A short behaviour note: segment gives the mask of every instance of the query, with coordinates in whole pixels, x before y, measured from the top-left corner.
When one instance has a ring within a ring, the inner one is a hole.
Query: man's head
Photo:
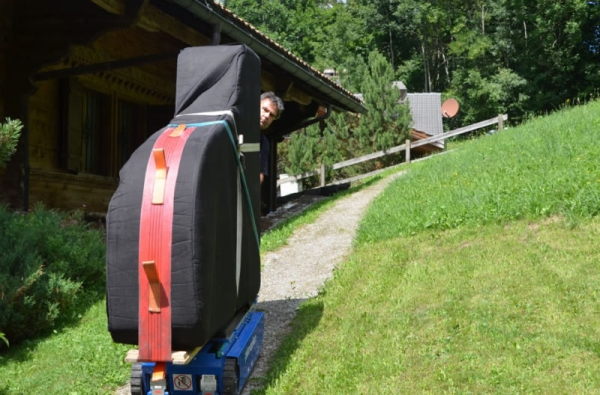
[[[284,110],[284,105],[282,100],[272,92],[266,92],[261,95],[260,110],[260,129],[263,130],[267,129],[273,121],[279,118]]]

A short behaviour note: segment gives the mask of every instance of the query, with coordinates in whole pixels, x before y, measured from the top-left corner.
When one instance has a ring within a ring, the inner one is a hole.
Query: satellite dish
[[[443,117],[447,118],[451,118],[455,116],[458,112],[459,108],[459,104],[456,100],[451,98],[452,99],[447,99],[442,105],[441,109]]]

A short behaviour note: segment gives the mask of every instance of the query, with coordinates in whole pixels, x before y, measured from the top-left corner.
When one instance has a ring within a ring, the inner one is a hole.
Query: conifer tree
[[[400,103],[400,90],[393,86],[394,76],[393,70],[388,61],[379,53],[374,51],[369,54],[369,67],[365,74],[361,88],[367,113],[361,115],[360,123],[354,132],[358,139],[360,148],[363,154],[374,152],[402,144],[409,134],[409,130],[412,119],[408,104]]]
[[[320,141],[319,131],[317,127],[312,126],[303,131],[298,131],[292,134],[289,141],[288,150],[288,160],[289,164],[286,167],[286,171],[291,174],[296,175],[313,170],[318,167],[319,159],[319,139]]]

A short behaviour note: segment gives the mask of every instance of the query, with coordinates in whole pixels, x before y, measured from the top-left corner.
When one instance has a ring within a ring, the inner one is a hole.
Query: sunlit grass
[[[358,247],[351,259],[339,270],[320,296],[304,305],[294,323],[294,334],[280,352],[266,388],[266,394],[421,393],[532,393],[549,394],[596,393],[600,385],[600,274],[598,267],[600,252],[597,241],[600,236],[600,219],[585,220],[575,229],[568,228],[561,218],[532,223],[521,221],[507,225],[470,226],[459,230],[426,231],[412,237],[391,239]]]
[[[596,215],[600,212],[600,119],[600,101],[559,112],[546,117],[533,120],[524,125],[462,144],[455,152],[412,165],[409,173],[395,181],[372,205],[358,235],[358,242],[372,242],[399,236],[407,236],[426,229],[450,229],[466,224],[488,224],[527,218],[541,218],[559,214],[571,219]]]
[[[100,301],[93,305],[82,318],[80,323],[73,327],[65,328],[46,338],[26,342],[19,345],[11,345],[10,349],[0,356],[0,394],[110,394],[116,387],[125,383],[129,376],[131,365],[124,362],[125,353],[132,346],[120,345],[112,342],[107,327],[105,301]]]
[[[281,348],[268,378],[266,394],[427,393],[537,393],[546,394],[597,393],[600,386],[600,279],[598,274],[600,223],[600,173],[598,161],[600,154],[600,103],[595,103],[531,121],[525,125],[457,146],[456,152],[409,165],[410,172],[396,181],[371,207],[359,230],[360,238],[353,256],[337,271],[320,296],[301,305],[293,325],[294,330]],[[112,344],[106,325],[104,301],[94,304],[77,326],[66,328],[47,338],[14,346],[0,356],[0,395],[42,393],[107,394],[126,382],[131,366],[122,361],[129,346]],[[356,191],[358,187],[316,206],[262,237],[262,253],[280,247],[297,228],[313,221],[337,199]],[[385,173],[363,183],[363,187],[379,180]]]

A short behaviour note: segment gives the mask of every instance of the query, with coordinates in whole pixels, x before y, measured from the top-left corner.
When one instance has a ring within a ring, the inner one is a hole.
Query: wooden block
[[[199,351],[200,351],[201,347],[197,347],[196,349],[189,351],[181,351],[173,352],[172,354],[172,358],[173,364],[178,365],[185,365],[189,363],[196,355]]]
[[[170,137],[180,137],[186,127],[186,124],[181,124],[177,126],[169,136]]]
[[[187,351],[176,351],[171,354],[172,363],[175,365],[185,365],[189,363],[197,354],[201,349],[201,347],[197,347],[196,349]],[[132,363],[143,362],[139,360],[139,350],[133,349],[128,351],[125,358],[125,362]]]
[[[153,149],[153,155],[155,162],[156,169],[155,174],[154,186],[152,198],[152,204],[158,205],[162,205],[164,202],[164,197],[166,185],[167,167],[166,163],[166,159],[164,149],[160,148],[155,148],[157,149]]]
[[[160,307],[161,299],[161,286],[157,268],[154,261],[145,261],[141,263],[146,274],[148,279],[150,289],[149,296],[149,311],[156,313],[161,311]]]

